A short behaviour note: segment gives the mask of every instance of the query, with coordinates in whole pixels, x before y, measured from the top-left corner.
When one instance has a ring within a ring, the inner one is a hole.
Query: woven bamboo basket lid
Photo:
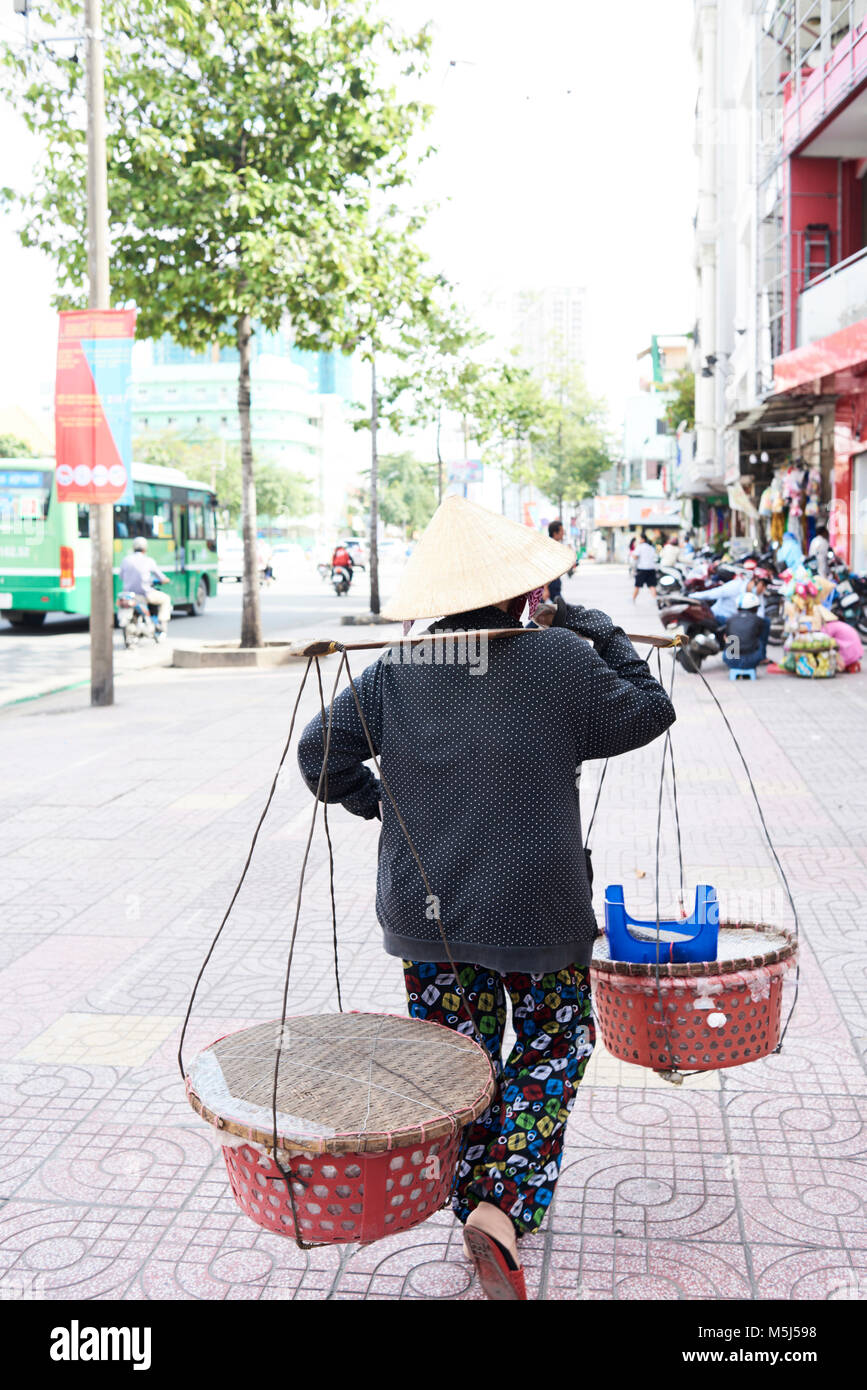
[[[661,948],[658,970],[661,977],[679,978],[716,976],[749,969],[757,969],[794,957],[799,949],[796,937],[786,929],[765,924],[741,923],[720,923],[717,960],[703,962],[670,962],[665,960],[665,943]],[[608,975],[620,975],[656,977],[657,963],[613,961],[608,957],[604,938],[599,938],[595,946],[591,966],[593,971]]]
[[[313,1153],[380,1152],[454,1133],[486,1111],[493,1097],[495,1082],[486,1051],[471,1039],[439,1024],[389,1014],[340,1013],[289,1017],[284,1023],[277,1091],[277,1138],[280,1151]],[[194,1059],[187,1078],[188,1097],[195,1111],[220,1131],[273,1149],[272,1099],[280,1020],[238,1031],[217,1041]]]

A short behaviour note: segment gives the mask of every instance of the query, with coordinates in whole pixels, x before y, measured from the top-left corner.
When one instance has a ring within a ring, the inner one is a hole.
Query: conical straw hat
[[[563,545],[524,526],[457,496],[448,495],[438,507],[404,569],[396,592],[384,608],[384,616],[394,620],[437,617],[493,604],[530,592],[564,573],[569,567],[569,557]]]

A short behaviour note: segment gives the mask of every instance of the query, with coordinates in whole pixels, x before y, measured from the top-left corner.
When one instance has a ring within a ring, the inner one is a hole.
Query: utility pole
[[[89,308],[110,309],[108,245],[108,211],[101,0],[85,0],[87,127],[87,194],[88,208],[87,235]],[[108,706],[114,703],[113,672],[113,503],[90,505],[91,595],[90,609],[91,705]]]

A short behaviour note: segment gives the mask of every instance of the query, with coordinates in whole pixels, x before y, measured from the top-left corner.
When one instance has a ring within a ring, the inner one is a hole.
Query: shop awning
[[[787,427],[811,422],[814,415],[832,410],[837,396],[825,394],[781,392],[770,395],[755,407],[734,413],[729,427],[735,430],[747,430],[775,425]]]

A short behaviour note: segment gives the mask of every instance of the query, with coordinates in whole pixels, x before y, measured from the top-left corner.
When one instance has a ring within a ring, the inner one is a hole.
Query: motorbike
[[[117,624],[121,631],[125,648],[131,649],[137,646],[143,638],[150,638],[156,643],[164,642],[166,635],[165,629],[157,630],[154,619],[156,609],[149,605],[143,595],[130,591],[122,591],[117,598]],[[159,584],[155,581],[152,587],[159,588]]]
[[[333,566],[331,572],[331,580],[335,593],[338,597],[342,596],[349,592],[352,577],[351,572],[347,566]]]
[[[678,630],[687,640],[677,650],[676,659],[685,670],[692,674],[697,673],[703,661],[710,656],[720,653],[723,649],[723,634],[707,603],[702,602],[698,597],[684,597],[679,600],[675,599],[660,609],[660,618],[665,628]]]

